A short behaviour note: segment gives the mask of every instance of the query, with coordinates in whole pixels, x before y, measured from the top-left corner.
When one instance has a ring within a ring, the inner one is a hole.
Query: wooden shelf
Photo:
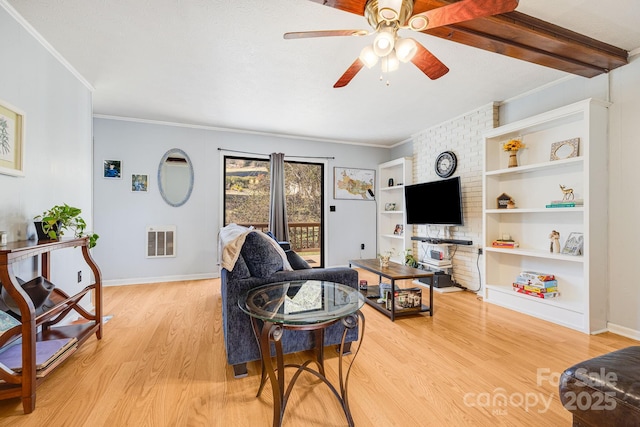
[[[486,283],[484,296],[487,301],[587,333],[596,333],[606,330],[607,272],[607,171],[602,166],[602,159],[607,157],[607,104],[589,99],[487,131],[484,136],[483,211],[483,234],[484,244],[483,273]],[[545,299],[513,292],[512,284],[521,271],[535,271],[555,275],[558,282],[558,297]],[[578,232],[584,235],[583,255],[577,256],[549,252],[551,230],[560,233],[561,247],[571,233]],[[579,151],[576,157],[549,161],[552,143],[579,138]],[[521,153],[518,167],[508,168],[502,144],[512,138],[521,138],[526,147]],[[563,185],[572,188],[576,197],[584,200],[584,206],[555,208],[545,208],[546,204],[563,197],[559,187]],[[495,209],[498,197],[504,193],[515,199],[517,209]],[[492,241],[506,234],[520,244],[517,248],[492,247]]]
[[[405,186],[412,184],[412,159],[408,157],[397,159],[378,165],[378,185],[379,191],[377,197],[378,212],[377,229],[377,250],[379,254],[391,253],[392,258],[404,257],[405,250],[412,248],[412,244],[410,240],[411,230],[406,221],[404,193]],[[393,233],[397,225],[401,225],[404,232],[399,235]],[[395,204],[396,210],[385,210],[386,204]],[[394,183],[401,183],[400,185],[388,186],[389,179],[393,179]]]
[[[89,237],[84,237],[59,241],[49,241],[39,242],[29,241],[13,242],[0,249],[0,280],[20,310],[20,319],[22,324],[5,332],[0,340],[0,345],[10,345],[19,337],[22,341],[22,371],[18,373],[0,366],[0,391],[0,399],[21,397],[24,413],[31,413],[35,408],[35,394],[37,385],[69,357],[94,333],[99,340],[102,336],[102,286],[100,270],[89,252]],[[41,257],[42,276],[48,279],[50,271],[49,252],[67,248],[81,248],[83,258],[93,273],[95,281],[76,294],[69,296],[57,286],[49,298],[55,305],[47,311],[36,316],[32,309],[33,305],[27,303],[28,295],[24,292],[14,276],[11,264],[34,257]],[[37,371],[35,354],[36,342],[62,338],[76,338],[78,343],[66,351],[44,370]],[[81,323],[61,326],[57,325],[72,311],[78,313],[85,321]],[[79,305],[80,300],[93,291],[94,309],[92,314]]]
[[[510,168],[506,168],[488,171],[484,174],[488,176],[501,175],[515,175],[539,171],[542,170],[551,170],[555,168],[560,169],[572,164],[579,164],[583,163],[583,157],[576,157],[567,159],[552,161],[531,164]]]

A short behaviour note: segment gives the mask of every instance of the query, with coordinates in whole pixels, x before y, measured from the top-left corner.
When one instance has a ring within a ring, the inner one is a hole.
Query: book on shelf
[[[545,282],[557,280],[556,279],[555,275],[541,272],[529,271],[521,271],[518,277],[529,280],[533,282]]]
[[[523,285],[529,286],[535,288],[544,289],[556,287],[558,286],[557,280],[541,282],[533,280],[524,279],[518,276],[514,282],[514,284]]]
[[[17,326],[21,325],[21,322],[7,312],[0,310],[0,337],[7,331]]]
[[[560,204],[549,204],[545,205],[545,208],[562,208],[579,207],[584,206],[573,203],[562,203]]]
[[[571,200],[552,200],[548,203],[551,204],[570,204],[570,203],[581,206],[584,205],[584,200],[582,199],[575,199]]]
[[[77,338],[63,338],[61,339],[56,339],[36,342],[36,371],[44,370],[52,365],[66,352],[77,347]],[[4,349],[0,353],[0,362],[8,368],[16,372],[22,372],[22,340]]]
[[[559,291],[557,286],[545,287],[538,287],[524,284],[516,283],[518,282],[514,283],[513,282],[513,287],[518,289],[522,289],[526,291],[538,293],[546,293],[555,292]]]
[[[544,206],[547,208],[557,208],[576,207],[580,207],[584,205],[584,201],[581,199],[577,199],[573,200],[553,200],[549,202],[549,203]]]
[[[512,240],[498,240],[500,239],[492,241],[492,246],[494,247],[509,248],[515,248],[520,247],[518,243]]]
[[[526,295],[538,298],[546,299],[550,298],[554,298],[558,296],[559,296],[559,292],[553,292],[543,293],[533,292],[518,288],[514,288],[514,291]]]

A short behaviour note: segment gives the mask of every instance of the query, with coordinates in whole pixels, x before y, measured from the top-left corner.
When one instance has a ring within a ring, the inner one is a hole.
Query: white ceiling
[[[306,0],[5,0],[21,15],[94,87],[94,114],[182,123],[327,140],[390,146],[406,139],[416,132],[494,101],[504,100],[567,76],[562,72],[418,33],[412,35],[451,69],[450,73],[432,82],[412,64],[401,64],[401,69],[389,75],[390,87],[381,82],[379,69],[363,69],[346,88],[336,89],[332,86],[372,38],[344,37],[284,40],[282,34],[288,31],[358,28],[369,29],[365,18]],[[640,47],[640,0],[521,0],[516,10],[630,51]]]

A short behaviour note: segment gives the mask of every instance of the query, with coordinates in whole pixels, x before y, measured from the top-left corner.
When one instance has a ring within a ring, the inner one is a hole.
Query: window
[[[285,180],[287,203],[287,212],[289,224],[289,239],[293,250],[297,251],[312,267],[323,267],[324,251],[323,237],[324,175],[324,164],[293,161],[285,161]],[[270,164],[268,160],[243,157],[225,156],[224,225],[235,223],[246,226],[251,226],[266,232],[269,226],[270,180]]]

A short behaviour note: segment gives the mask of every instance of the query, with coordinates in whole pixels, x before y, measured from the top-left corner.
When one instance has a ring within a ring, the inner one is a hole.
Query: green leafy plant
[[[75,237],[80,237],[85,236],[86,223],[80,215],[81,209],[64,204],[62,205],[56,205],[37,216],[34,219],[42,221],[42,229],[44,233],[48,235],[50,239],[55,240],[64,234],[65,230],[73,230]],[[89,238],[89,249],[94,247],[99,236],[94,233],[86,234]]]
[[[419,265],[418,261],[412,253],[412,249],[406,249],[405,254],[405,264],[408,266],[412,267],[417,268]]]

